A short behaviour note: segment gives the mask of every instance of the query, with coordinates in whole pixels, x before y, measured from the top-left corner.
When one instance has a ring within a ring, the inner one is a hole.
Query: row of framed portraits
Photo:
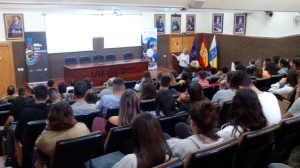
[[[196,15],[192,14],[187,14],[186,17],[186,23],[181,23],[181,14],[171,14],[171,23],[170,21],[171,29],[171,33],[181,33],[181,30],[182,26],[185,26],[187,34],[188,33],[195,33],[196,21]],[[244,35],[246,31],[246,14],[234,14],[234,18],[233,33],[236,34]],[[212,16],[212,33],[223,33],[223,28],[224,14],[220,13],[214,13]],[[165,32],[165,28],[166,18],[165,14],[155,14],[154,17],[154,24],[157,29],[157,33],[162,34],[166,33]]]

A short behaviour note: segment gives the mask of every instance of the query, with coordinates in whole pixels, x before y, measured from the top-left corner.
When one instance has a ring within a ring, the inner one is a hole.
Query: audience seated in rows
[[[199,71],[202,71],[203,70],[201,66],[200,66],[196,68],[195,71],[196,75],[195,73],[195,77],[192,78],[193,83],[194,82],[198,82],[199,79],[198,76]],[[205,71],[204,70],[204,72],[205,72]],[[207,75],[206,74],[206,76],[207,76]]]
[[[247,72],[243,71],[236,71],[233,75],[230,84],[230,88],[232,89],[236,89],[236,90],[244,88],[249,88],[253,90],[258,96],[261,105],[263,110],[263,113],[266,118],[268,122],[268,125],[274,124],[278,124],[281,119],[281,114],[277,99],[272,93],[264,92],[261,91],[254,86],[250,76]]]
[[[300,115],[300,86],[298,83],[296,90],[295,100],[291,107],[288,109],[286,113],[282,115],[282,119],[293,117]]]
[[[218,72],[217,68],[211,67],[210,69],[209,67],[209,72],[210,76],[206,77],[205,79],[209,81],[213,78],[218,78],[219,77],[217,73]]]
[[[189,153],[195,150],[202,148],[208,147],[220,143],[225,139],[219,137],[218,135],[214,133],[214,127],[216,123],[215,118],[215,109],[213,104],[209,100],[205,100],[200,102],[196,102],[191,108],[190,121],[190,126],[184,123],[179,123],[182,124],[182,128],[177,127],[176,131],[179,137],[185,139],[171,138],[166,140],[168,144],[172,150],[173,154],[173,157],[179,157],[181,161],[185,161]],[[179,136],[183,134],[186,134],[186,136]]]
[[[176,89],[172,88],[169,88],[169,87],[171,84],[171,79],[169,75],[167,74],[163,74],[160,81],[160,90],[168,90],[173,96],[173,94],[177,94],[177,93]]]
[[[96,93],[97,91],[97,89],[93,87],[93,84],[90,78],[86,77],[88,78],[86,78],[82,81],[86,84],[88,90],[89,89],[93,89]]]
[[[103,117],[104,117],[108,108],[112,106],[119,106],[119,104],[121,96],[125,89],[125,87],[123,79],[119,78],[115,78],[113,81],[113,94],[101,96],[103,97],[101,99],[97,106],[97,110],[98,108],[101,112]]]
[[[254,77],[257,78],[262,78],[263,76],[262,77],[263,73],[263,70],[261,65],[256,65],[255,68],[254,73]]]
[[[168,73],[169,77],[170,75],[171,81],[171,85],[176,84],[177,84],[177,82],[174,77],[172,73]]]
[[[85,100],[86,91],[88,90],[87,87],[86,83],[82,82],[77,82],[74,87],[74,93],[76,97],[76,102],[71,106],[75,115],[84,112],[89,112],[96,109],[97,106],[94,104],[88,104]]]
[[[219,78],[219,81],[221,81],[225,78],[228,71],[229,71],[228,67],[224,66],[222,67],[221,67],[217,74],[218,74]]]
[[[108,133],[109,132],[111,128],[118,126],[123,126],[132,125],[133,122],[137,114],[141,113],[140,111],[139,104],[139,100],[135,92],[131,89],[126,89],[121,96],[119,106],[119,115],[110,117],[106,123],[105,128],[106,133],[103,132],[104,135]]]
[[[170,72],[170,75],[171,73],[174,77],[175,78],[179,77],[178,76],[177,71],[176,72],[173,68]]]
[[[242,134],[246,132],[255,131],[263,128],[267,125],[267,121],[263,114],[261,105],[259,101],[256,93],[252,90],[248,88],[244,88],[246,89],[241,89],[237,91],[233,99],[228,113],[227,122],[226,124],[222,126],[222,130],[218,131],[217,134],[221,137],[225,139],[227,139],[231,137],[237,138]]]
[[[58,90],[61,96],[61,99],[65,101],[69,101],[74,100],[74,94],[72,93],[68,93],[67,90],[67,84],[64,82],[62,82],[58,84]],[[73,89],[74,91],[74,86]]]
[[[265,65],[269,62],[273,62],[272,61],[270,58],[266,58],[264,59],[263,60],[263,64],[262,64],[264,69],[265,71],[265,69],[267,65]]]
[[[139,83],[135,85],[134,89],[140,91],[142,88],[143,84],[148,82],[152,82],[152,78],[150,72],[149,71],[145,71],[144,74],[143,78],[141,79]]]
[[[124,157],[116,164],[115,164],[113,168],[136,167],[152,167],[164,163],[172,158],[172,152],[165,139],[162,133],[162,130],[160,124],[156,118],[150,114],[144,113],[138,115],[134,121],[132,125],[132,137],[134,149],[134,154],[129,154]]]
[[[53,79],[49,79],[47,83],[47,85],[48,89],[53,88],[54,84],[54,80]]]
[[[163,72],[159,71],[158,73],[157,71],[157,76],[155,80],[155,82],[158,86],[159,81],[160,82],[163,75]]]
[[[186,82],[190,82],[190,76],[188,72],[184,71],[183,71],[181,76],[181,80],[177,83],[181,85],[180,86],[182,86],[182,84]]]
[[[66,94],[67,92],[68,94],[69,90],[74,90],[74,87],[76,83],[76,80],[72,78],[70,82],[70,87],[69,85],[66,89]]]
[[[293,68],[299,71],[300,69],[300,59],[298,58],[294,58],[291,63],[292,64],[292,68]]]
[[[14,133],[16,140],[22,144],[22,139],[25,127],[27,122],[32,121],[40,120],[42,119],[46,119],[52,105],[47,105],[46,102],[48,94],[48,90],[46,86],[44,85],[39,85],[34,88],[34,99],[35,103],[28,107],[23,111],[21,116],[18,121],[17,125],[11,125],[9,129],[13,129],[15,126],[15,131]],[[13,163],[14,147],[14,140],[15,139],[11,138],[10,139],[6,141],[7,151],[8,156],[7,159],[7,163],[4,165],[8,165]]]
[[[228,72],[224,80],[220,82],[220,90],[217,92],[215,94],[212,99],[212,100],[213,103],[217,103],[222,106],[224,102],[232,100],[236,92],[236,90],[230,88],[230,85],[231,79],[235,72],[233,71],[229,72]],[[225,89],[226,86],[229,89]]]
[[[49,100],[51,103],[51,104],[55,104],[61,101],[61,96],[56,88],[51,88],[48,90]]]
[[[155,99],[157,94],[156,87],[152,82],[147,82],[149,83],[144,83],[144,87],[143,85],[141,92],[140,93],[139,100],[144,100]]]
[[[250,59],[249,64],[247,67],[247,70],[249,68],[250,69],[255,67],[255,64],[256,60],[254,59]]]
[[[56,103],[51,109],[48,116],[46,123],[46,127],[45,129],[37,139],[35,143],[36,147],[51,158],[53,157],[54,151],[56,144],[57,141],[62,140],[88,135],[90,132],[86,125],[83,123],[77,122],[74,117],[73,111],[70,105],[66,102],[62,101],[63,102]],[[37,162],[36,167],[42,167],[40,163]]]
[[[157,117],[164,116],[171,116],[175,115],[178,111],[178,109],[176,107],[176,102],[172,95],[169,91],[165,90],[159,90],[157,94],[156,101],[155,100],[156,108],[156,115]]]
[[[272,93],[280,95],[286,99],[289,94],[294,88],[297,84],[298,80],[297,81],[298,75],[298,74],[297,70],[293,69],[289,69],[286,78],[282,78],[279,82],[276,83],[271,85],[271,87],[268,91]],[[283,87],[280,86],[283,84],[285,84],[285,86]]]
[[[188,94],[188,98],[184,99],[183,100],[183,102],[179,102],[182,101],[182,99],[181,98],[177,99],[178,103],[180,103],[179,108],[180,111],[185,111],[190,112],[190,108],[194,103],[199,102],[206,99],[203,94],[202,88],[200,84],[196,82],[192,82],[187,86],[188,93],[183,93],[184,95]],[[179,96],[182,97],[182,95]]]
[[[197,76],[198,80],[199,81],[195,81],[197,82],[203,87],[209,86],[209,82],[206,80],[206,76],[207,76],[205,71],[202,70],[198,72],[198,78]]]
[[[248,72],[247,71],[247,70],[246,66],[240,63],[240,65],[239,63],[236,67],[236,71],[240,70]]]
[[[88,104],[96,104],[96,103],[98,100],[96,92],[92,89],[88,89],[86,93],[85,100]]]
[[[284,59],[281,59],[280,62],[280,69],[276,72],[279,74],[287,74],[288,71],[291,67],[289,63],[289,62]]]
[[[255,63],[255,66],[259,66],[263,67],[263,65],[264,59],[260,58],[258,58]]]
[[[101,99],[103,95],[108,95],[113,94],[113,90],[112,85],[113,87],[113,80],[116,78],[112,77],[114,78],[110,78],[106,81],[107,85],[106,88],[101,91],[99,97]]]
[[[12,85],[11,85],[7,87],[7,94],[2,97],[2,100],[7,101],[8,101],[8,99],[16,98],[18,95],[19,94],[15,94],[15,87]]]
[[[20,87],[18,90],[18,96],[25,98],[26,98],[26,91],[25,87]]]

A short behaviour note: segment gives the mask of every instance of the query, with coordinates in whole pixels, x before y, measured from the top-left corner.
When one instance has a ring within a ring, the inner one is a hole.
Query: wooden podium
[[[170,60],[169,67],[170,71],[172,69],[174,69],[177,73],[179,69],[179,62],[176,57],[172,56],[172,54],[176,54],[174,55],[178,56],[182,53],[180,52],[170,52],[170,57],[169,61]]]

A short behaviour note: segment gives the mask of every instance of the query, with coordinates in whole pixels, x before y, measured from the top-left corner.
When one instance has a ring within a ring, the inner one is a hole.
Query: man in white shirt
[[[182,72],[183,68],[184,68],[188,67],[189,61],[188,49],[186,48],[183,49],[183,53],[182,53],[178,56],[177,56],[174,54],[171,55],[174,56],[175,56],[179,62],[179,70],[178,74],[180,74]]]
[[[236,71],[231,80],[230,84],[230,88],[232,89],[236,89],[236,90],[244,88],[249,88],[253,90],[257,95],[262,107],[263,113],[266,118],[268,122],[268,125],[273,124],[278,124],[281,119],[281,114],[277,99],[272,93],[264,92],[263,92],[256,88],[253,84],[250,76],[247,72],[243,71]]]

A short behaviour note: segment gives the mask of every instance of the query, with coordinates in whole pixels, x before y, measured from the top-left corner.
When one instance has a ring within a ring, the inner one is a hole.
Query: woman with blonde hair
[[[184,48],[182,53],[178,56],[174,54],[171,55],[177,58],[176,59],[179,61],[179,75],[183,70],[183,68],[187,68],[189,64],[189,58],[190,56],[188,54],[189,52],[187,48]]]

